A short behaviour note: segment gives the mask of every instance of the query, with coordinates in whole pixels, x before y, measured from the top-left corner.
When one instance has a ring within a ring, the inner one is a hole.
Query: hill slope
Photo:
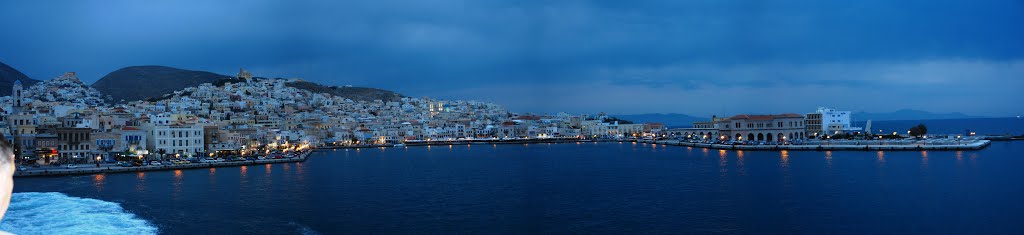
[[[291,82],[286,84],[287,86],[305,90],[316,93],[325,93],[358,101],[371,101],[376,100],[391,101],[395,101],[399,100],[405,96],[391,91],[373,88],[359,87],[348,87],[326,86],[315,83],[303,81],[299,81],[297,82]]]
[[[27,88],[34,84],[38,83],[40,81],[32,79],[28,77],[24,74],[17,70],[1,62],[0,63],[0,96],[7,96],[11,95],[13,83],[19,79],[22,83],[23,87]]]
[[[186,70],[163,66],[132,66],[119,69],[106,75],[91,85],[105,95],[112,96],[112,103],[119,103],[123,100],[128,101],[143,100],[152,97],[159,97],[165,94],[169,93],[189,87],[197,86],[203,83],[212,83],[222,79],[231,78],[230,76],[222,75],[209,72]]]

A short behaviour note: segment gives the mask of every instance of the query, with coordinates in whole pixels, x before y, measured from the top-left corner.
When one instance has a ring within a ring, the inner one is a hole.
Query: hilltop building
[[[240,68],[240,70],[238,74],[236,76],[237,79],[240,80],[247,82],[250,82],[253,76],[250,72],[247,71],[242,68]]]

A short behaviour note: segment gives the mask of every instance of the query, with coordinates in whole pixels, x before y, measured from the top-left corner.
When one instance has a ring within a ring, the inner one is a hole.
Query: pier
[[[565,143],[588,142],[600,142],[602,141],[595,140],[572,138],[532,138],[528,139],[522,138],[524,139],[478,139],[456,140],[443,140],[421,141],[411,141],[405,142],[405,146],[427,146],[450,145],[485,144],[524,144],[547,143]],[[393,147],[396,145],[390,144],[384,145],[364,145],[326,146],[320,147],[317,149],[343,149],[366,148]]]
[[[966,141],[961,144],[916,144],[912,145],[904,144],[877,144],[873,145],[869,144],[853,145],[846,144],[834,145],[829,144],[817,145],[739,145],[696,143],[672,140],[636,140],[635,142],[642,143],[703,148],[729,150],[773,151],[783,150],[800,151],[906,151],[943,150],[957,151],[955,150],[979,150],[991,145],[991,140],[982,140]]]
[[[56,176],[81,175],[111,173],[124,173],[154,171],[162,171],[186,169],[207,168],[270,164],[298,162],[304,162],[313,151],[303,153],[299,156],[290,158],[256,160],[203,163],[192,163],[184,164],[162,165],[156,166],[150,165],[125,167],[117,166],[103,166],[99,167],[87,166],[81,166],[77,168],[70,169],[62,168],[30,168],[24,171],[16,171],[13,177],[33,177]]]

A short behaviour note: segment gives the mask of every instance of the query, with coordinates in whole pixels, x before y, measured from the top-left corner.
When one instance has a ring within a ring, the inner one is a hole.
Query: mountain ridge
[[[20,80],[22,83],[23,87],[27,88],[41,81],[33,79],[16,69],[4,63],[0,62],[0,96],[8,96],[12,94],[12,90],[11,87],[13,86],[14,82]]]

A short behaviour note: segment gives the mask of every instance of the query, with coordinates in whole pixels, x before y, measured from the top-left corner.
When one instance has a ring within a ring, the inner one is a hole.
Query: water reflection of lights
[[[832,153],[831,151],[827,151],[825,152],[826,158],[825,156],[827,165],[829,167],[833,166],[832,165]]]
[[[94,185],[98,191],[102,191],[105,183],[105,174],[95,174],[93,178]]]
[[[720,173],[723,177],[727,172],[728,170],[727,167],[727,151],[723,150],[719,150],[719,161]]]
[[[145,185],[144,181],[145,177],[145,172],[138,172],[137,175],[136,191],[144,191],[145,189]]]
[[[928,152],[926,151],[921,151],[922,157],[922,163],[921,168],[927,168],[928,166],[929,159],[928,156]]]
[[[789,164],[789,155],[788,150],[782,150],[780,153],[781,157],[780,162],[782,167],[787,168],[788,168]]]
[[[884,151],[877,151],[877,161],[879,165],[880,166],[884,166],[885,162],[886,162],[885,158],[885,154]]]
[[[244,166],[244,165],[240,167],[240,172],[242,177],[246,177],[247,175],[247,166]]]

